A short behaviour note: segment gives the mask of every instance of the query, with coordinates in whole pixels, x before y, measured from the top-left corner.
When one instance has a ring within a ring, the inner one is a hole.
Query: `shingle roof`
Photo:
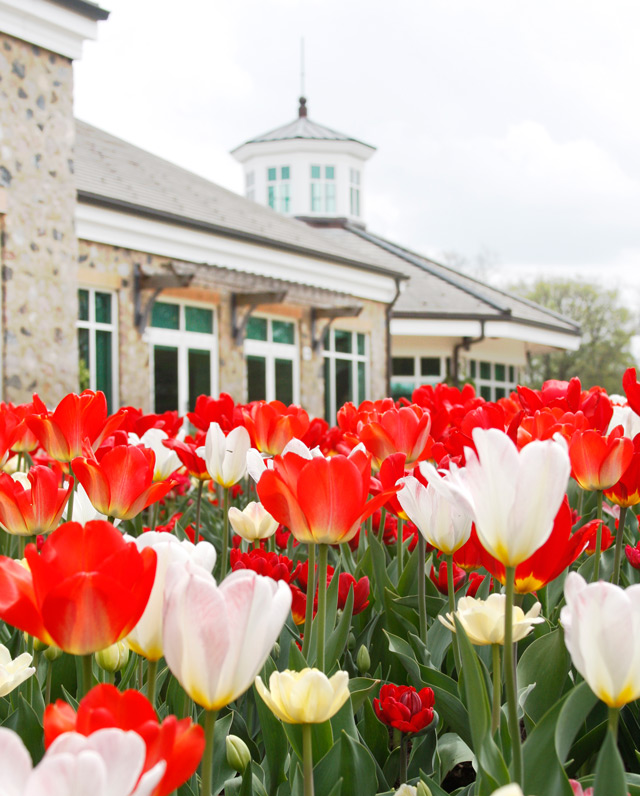
[[[313,121],[305,116],[300,116],[293,121],[282,126],[246,141],[242,146],[248,144],[298,139],[342,141],[354,141],[375,150],[375,147]],[[241,148],[236,147],[233,151]]]
[[[393,307],[392,316],[399,318],[415,318],[452,319],[471,318],[512,321],[558,330],[565,333],[579,335],[579,325],[567,318],[525,299],[495,288],[438,263],[349,223],[340,228],[330,227],[321,230],[327,237],[351,252],[353,257],[365,257],[389,268],[396,269],[410,279]]]
[[[146,213],[177,223],[282,249],[289,250],[393,276],[394,272],[374,262],[351,258],[350,253],[301,221],[287,217],[219,186],[193,173],[77,119],[74,160],[76,183],[80,199],[119,207],[130,212]]]

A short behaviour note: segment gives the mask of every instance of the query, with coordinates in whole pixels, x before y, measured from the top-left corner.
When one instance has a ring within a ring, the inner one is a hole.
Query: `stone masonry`
[[[54,405],[66,393],[78,388],[78,358],[75,322],[77,314],[77,242],[74,230],[76,195],[73,172],[73,143],[74,139],[72,63],[69,59],[0,33],[0,189],[4,189],[6,213],[0,216],[2,227],[2,305],[4,336],[2,343],[3,399],[15,402],[29,401],[34,390],[48,405]]]

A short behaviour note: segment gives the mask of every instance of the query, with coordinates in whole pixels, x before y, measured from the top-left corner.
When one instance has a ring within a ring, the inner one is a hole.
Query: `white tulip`
[[[210,426],[206,434],[205,445],[196,450],[197,455],[204,459],[209,473],[213,481],[225,487],[229,487],[239,482],[245,475],[247,471],[246,457],[251,445],[249,433],[242,425],[232,429],[226,437],[219,424],[214,422]]]

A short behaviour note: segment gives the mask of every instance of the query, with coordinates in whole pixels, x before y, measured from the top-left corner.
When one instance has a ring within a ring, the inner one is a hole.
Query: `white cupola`
[[[306,99],[301,96],[298,117],[293,122],[251,139],[230,152],[244,167],[246,197],[284,214],[307,220],[341,218],[363,225],[363,182],[364,163],[375,153],[375,147],[312,121],[307,114]]]

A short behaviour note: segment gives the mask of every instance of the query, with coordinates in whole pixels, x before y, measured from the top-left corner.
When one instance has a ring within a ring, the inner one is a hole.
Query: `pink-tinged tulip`
[[[101,650],[125,637],[137,624],[149,599],[155,575],[156,555],[150,548],[139,553],[134,543],[126,543],[120,534],[109,522],[93,521],[84,526],[71,522],[65,523],[46,539],[39,554],[34,544],[27,545],[25,552],[28,569],[12,558],[0,557],[0,619],[48,644],[53,644],[70,653],[81,655]]]
[[[72,794],[91,794],[95,796],[151,796],[163,776],[166,764],[163,760],[143,774],[146,751],[145,742],[137,733],[116,728],[101,729],[87,737],[70,731],[56,739],[37,766],[33,767],[29,753],[18,735],[9,729],[0,726],[0,763],[3,792],[9,796],[68,796]]]
[[[180,541],[170,534],[151,531],[131,540],[141,553],[145,548],[151,548],[156,552],[157,562],[154,584],[147,605],[141,618],[127,637],[127,641],[132,650],[150,660],[157,661],[163,656],[162,637],[162,614],[167,568],[173,563],[184,564],[188,561],[192,561],[209,573],[213,570],[216,559],[216,550],[208,541],[202,541],[195,545],[186,540]]]
[[[58,526],[73,485],[71,482],[66,489],[60,489],[58,477],[52,469],[37,464],[29,472],[23,484],[4,473],[0,475],[0,523],[5,530],[14,535],[27,536],[49,533]]]
[[[449,493],[441,488],[441,483],[447,479],[446,475],[440,478],[434,468],[427,463],[422,463],[421,472],[430,481],[426,487],[412,475],[402,479],[404,485],[398,494],[399,502],[410,520],[414,522],[427,542],[434,547],[447,555],[453,554],[468,540],[471,532],[472,518],[451,501]]]
[[[192,562],[170,567],[167,573],[163,627],[163,646],[167,665],[189,696],[208,711],[216,711],[232,702],[250,687],[281,632],[291,607],[291,590],[285,582],[262,577],[250,570],[241,570],[232,573],[218,586],[212,576]]]
[[[565,442],[561,439],[531,442],[520,451],[506,434],[496,429],[476,429],[472,432],[477,453],[465,448],[466,466],[461,469],[452,469],[447,484],[440,483],[460,499],[462,508],[474,517],[478,538],[485,549],[507,567],[516,566],[534,553],[549,537],[553,528],[554,519],[564,498],[570,471],[570,464]]]
[[[573,476],[582,488],[589,491],[604,490],[613,487],[619,480],[631,462],[633,454],[633,442],[614,431],[608,437],[604,437],[596,431],[592,430],[575,433],[569,445],[569,453]]]
[[[273,455],[281,454],[289,441],[294,438],[301,438],[307,431],[310,423],[307,411],[296,405],[287,406],[279,401],[266,402],[260,401],[253,404],[247,409],[243,409],[244,424],[250,435],[252,444],[262,453]]]
[[[337,544],[348,541],[357,533],[361,523],[389,498],[387,493],[382,493],[368,501],[370,474],[370,457],[361,450],[354,450],[349,457],[338,455],[328,459],[322,457],[304,458],[292,452],[273,458],[273,469],[268,469],[263,472],[257,487],[259,497],[267,511],[280,523],[289,528],[299,542],[322,544]]]
[[[95,451],[100,443],[120,426],[124,417],[122,413],[108,416],[106,399],[104,393],[85,390],[81,395],[71,394],[65,396],[54,411],[27,417],[26,423],[50,457],[58,461],[67,462],[83,454],[85,442]]]
[[[242,426],[234,428],[226,436],[217,423],[212,423],[206,435],[205,446],[197,449],[196,453],[204,459],[208,473],[213,481],[227,488],[237,484],[246,474],[246,459],[251,443],[248,431]]]
[[[560,620],[564,629],[565,641],[575,667],[588,683],[593,692],[610,707],[619,708],[640,697],[640,585],[633,585],[625,590],[615,585],[602,581],[589,584],[577,573],[571,572],[567,577],[564,588],[566,603],[561,612]]]
[[[148,506],[164,497],[174,486],[175,482],[154,483],[155,455],[151,449],[141,447],[121,445],[113,448],[103,455],[99,462],[94,458],[80,458],[74,459],[72,466],[79,483],[83,486],[93,506],[104,515],[125,520],[133,518]]]

